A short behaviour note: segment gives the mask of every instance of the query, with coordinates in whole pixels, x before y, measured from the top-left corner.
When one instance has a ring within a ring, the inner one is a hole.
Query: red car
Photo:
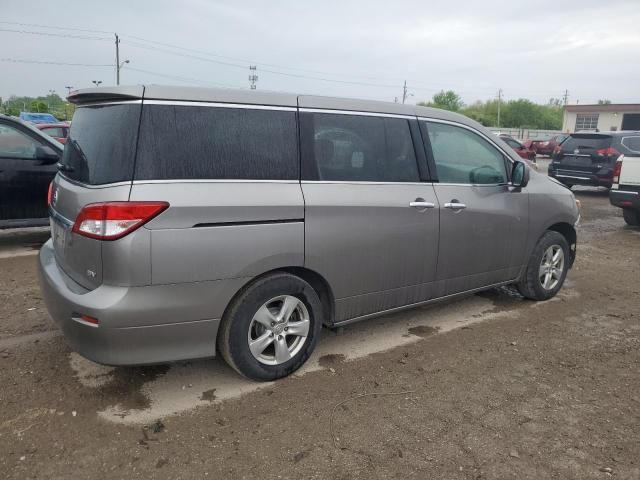
[[[46,124],[35,124],[34,126],[39,129],[44,133],[52,137],[64,145],[69,134],[69,130],[70,126],[65,123],[48,123]]]
[[[536,162],[536,151],[532,149],[526,147],[525,145],[511,137],[506,135],[500,135],[500,138],[512,148],[521,157],[534,163]]]
[[[536,139],[529,139],[522,143],[528,148],[534,150],[539,154],[551,156],[557,146],[561,144],[568,136],[563,134],[559,134],[548,137]]]

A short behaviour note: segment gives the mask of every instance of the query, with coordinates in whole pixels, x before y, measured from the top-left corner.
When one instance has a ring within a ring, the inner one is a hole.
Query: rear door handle
[[[409,207],[420,209],[428,209],[435,208],[435,204],[431,202],[424,201],[423,199],[419,198],[409,203]]]
[[[453,210],[461,210],[466,208],[466,205],[457,201],[454,200],[454,201],[447,203],[444,204],[444,207]]]

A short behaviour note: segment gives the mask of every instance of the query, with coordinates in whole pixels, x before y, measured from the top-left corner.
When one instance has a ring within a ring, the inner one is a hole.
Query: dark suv
[[[629,154],[633,153],[625,146],[626,139],[633,137],[640,137],[640,132],[621,131],[617,132],[605,132],[573,133],[562,143],[548,169],[549,176],[555,178],[567,186],[582,185],[600,186],[611,188],[613,181],[613,170],[616,159],[622,154]]]

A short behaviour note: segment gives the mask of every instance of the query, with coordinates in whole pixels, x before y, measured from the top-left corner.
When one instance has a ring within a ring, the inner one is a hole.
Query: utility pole
[[[119,52],[119,45],[120,41],[119,37],[117,33],[114,33],[115,38],[115,42],[116,64],[116,85],[120,85],[120,69],[121,67],[119,57],[120,59]]]
[[[498,102],[497,117],[497,126],[499,129],[500,125],[500,118],[501,108],[502,92],[503,94],[502,89],[499,89],[498,91],[497,98]]]
[[[250,88],[251,90],[255,90],[257,88],[256,85],[257,80],[258,82],[258,77],[256,74],[257,66],[253,65],[248,66],[250,70],[250,74],[248,78],[250,83]]]
[[[569,94],[568,89],[565,89],[565,91],[563,97],[563,105],[566,106],[568,102],[568,98]]]
[[[114,33],[115,39],[116,64],[116,85],[119,85],[120,81],[120,71],[119,50],[119,45],[120,41],[117,33]]]
[[[412,94],[414,93],[410,93],[409,94],[406,80],[405,79],[403,86],[403,92],[402,99],[402,103],[405,104],[407,98],[414,95]]]

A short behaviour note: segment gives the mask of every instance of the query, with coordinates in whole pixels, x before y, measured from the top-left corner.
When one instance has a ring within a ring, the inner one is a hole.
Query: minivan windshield
[[[132,180],[141,104],[105,104],[103,105],[81,106],[76,109],[71,126],[68,141],[65,146],[60,169],[63,175],[73,180],[90,185],[98,185]]]
[[[572,151],[576,149],[597,149],[608,148],[611,144],[612,137],[607,135],[585,134],[571,134],[562,144],[562,149],[566,151]]]

